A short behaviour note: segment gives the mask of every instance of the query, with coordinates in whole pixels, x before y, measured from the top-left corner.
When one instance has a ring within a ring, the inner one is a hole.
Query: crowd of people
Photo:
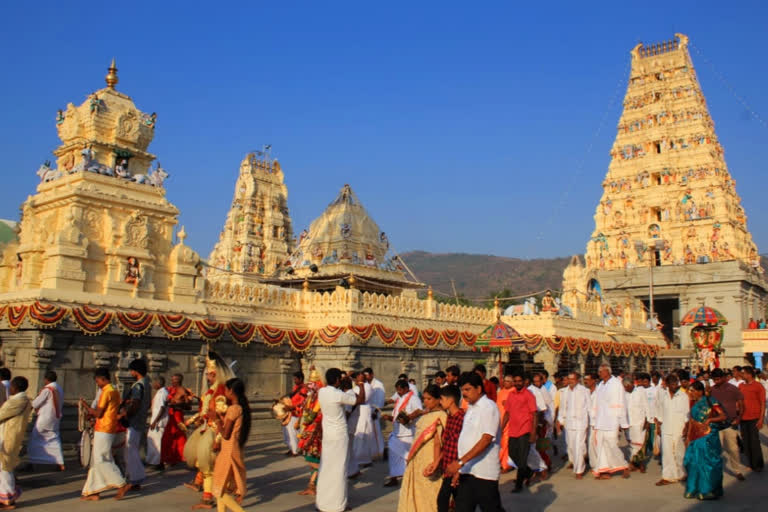
[[[752,330],[761,329],[766,329],[767,327],[766,321],[764,318],[758,319],[750,318],[750,319],[748,323],[748,329]]]
[[[302,455],[311,470],[306,488],[299,493],[313,498],[320,512],[340,512],[347,509],[348,483],[380,459],[389,464],[384,487],[399,487],[398,512],[502,510],[499,484],[500,474],[515,470],[513,494],[550,477],[554,457],[561,455],[575,479],[583,479],[589,470],[596,480],[610,480],[615,474],[628,479],[633,471],[643,472],[655,456],[663,468],[657,487],[683,482],[685,498],[716,499],[723,495],[723,469],[743,481],[747,472],[761,473],[764,464],[759,434],[765,420],[767,380],[752,367],[691,371],[614,373],[609,365],[601,365],[596,373],[559,372],[551,379],[545,369],[528,373],[505,367],[502,378],[489,378],[483,364],[463,373],[455,364],[433,375],[422,391],[404,374],[397,377],[391,397],[370,367],[362,371],[327,370],[323,380],[313,368],[306,382],[302,371],[294,373],[284,437],[290,455]],[[90,463],[81,499],[94,501],[113,488],[117,500],[132,492],[141,492],[146,466],[159,470],[184,462],[195,471],[195,478],[184,485],[202,494],[196,508],[241,511],[246,491],[245,445],[251,429],[251,414],[244,384],[217,354],[210,352],[206,365],[207,390],[199,397],[183,385],[183,376],[174,374],[168,387],[162,375],[150,380],[145,360],[133,360],[128,367],[133,381],[121,396],[105,368],[93,372],[98,395],[90,402],[79,399],[81,422],[92,435]],[[33,401],[28,396],[28,380],[0,367],[0,511],[13,509],[20,494],[15,478],[27,426],[34,410],[36,419],[26,446],[29,465],[46,464],[65,470],[59,427],[63,411],[63,393],[54,371],[45,372],[44,384]],[[146,456],[143,461],[139,449],[146,441]]]

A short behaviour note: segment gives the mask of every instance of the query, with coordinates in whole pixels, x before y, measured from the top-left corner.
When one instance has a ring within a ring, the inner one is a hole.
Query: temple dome
[[[344,185],[338,195],[328,206],[321,216],[312,222],[309,229],[301,233],[296,250],[292,253],[287,264],[280,270],[277,280],[284,284],[300,282],[305,278],[319,282],[329,282],[336,278],[343,279],[354,275],[361,288],[366,288],[365,282],[376,291],[398,292],[405,288],[423,287],[420,283],[407,280],[404,274],[405,268],[401,261],[390,249],[388,237],[371,217],[349,185]]]

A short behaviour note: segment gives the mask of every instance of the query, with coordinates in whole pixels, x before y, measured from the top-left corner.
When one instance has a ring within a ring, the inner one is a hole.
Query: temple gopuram
[[[23,202],[16,237],[0,247],[0,348],[3,364],[30,379],[31,389],[39,389],[45,370],[57,370],[71,408],[79,397],[93,395],[92,370],[110,368],[120,387],[132,381],[127,365],[136,357],[147,360],[151,375],[181,373],[190,389],[201,389],[207,351],[214,347],[246,382],[257,411],[265,412],[271,400],[290,390],[292,372],[315,365],[321,374],[332,365],[351,370],[371,366],[389,387],[393,376],[405,371],[423,387],[436,371],[454,363],[467,370],[480,360],[496,375],[503,363],[544,366],[552,372],[559,368],[595,369],[604,360],[624,369],[647,368],[665,343],[660,333],[645,329],[646,316],[640,304],[629,302],[618,321],[606,326],[600,305],[594,302],[545,297],[541,311],[527,306],[481,308],[439,303],[425,285],[417,281],[391,247],[388,236],[370,216],[348,184],[321,215],[294,241],[281,165],[263,155],[250,154],[241,162],[232,204],[219,239],[207,262],[185,244],[186,230],[178,225],[179,210],[165,198],[170,175],[148,151],[159,117],[139,110],[130,97],[117,90],[117,68],[113,61],[106,78],[107,86],[58,113],[56,125],[61,142],[55,163],[45,162],[37,172],[41,180],[36,191]],[[512,339],[488,340],[480,334],[492,332],[521,333]]]
[[[599,303],[607,319],[621,312],[627,301],[642,301],[647,314],[653,313],[650,327],[660,329],[669,341],[671,350],[665,352],[667,357],[689,360],[695,352],[686,327],[680,328],[680,322],[686,311],[701,306],[715,308],[729,320],[716,347],[709,348],[720,351],[720,358],[726,366],[742,363],[744,355],[740,334],[750,317],[762,318],[768,299],[768,288],[760,267],[758,251],[747,228],[747,218],[736,190],[736,183],[725,162],[723,148],[718,139],[688,51],[688,37],[678,33],[673,40],[648,46],[639,43],[631,52],[631,69],[628,86],[600,202],[595,213],[595,229],[587,246],[584,264],[577,257],[565,271],[563,287],[572,302],[584,298]]]

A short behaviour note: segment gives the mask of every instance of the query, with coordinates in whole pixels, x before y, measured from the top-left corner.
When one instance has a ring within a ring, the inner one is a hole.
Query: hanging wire
[[[701,60],[707,64],[715,75],[740,104],[745,108],[750,115],[752,117],[760,123],[764,128],[768,128],[768,124],[758,113],[754,111],[744,97],[738,94],[736,90],[720,71],[715,66],[713,62],[706,58],[700,49],[691,42],[689,42],[689,47],[692,47]]]

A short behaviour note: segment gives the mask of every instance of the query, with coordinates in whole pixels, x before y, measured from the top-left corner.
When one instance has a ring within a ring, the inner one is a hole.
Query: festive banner
[[[363,327],[354,326],[350,325],[347,328],[350,332],[359,338],[364,341],[368,341],[374,333],[375,329],[373,324]]]
[[[303,352],[309,349],[314,339],[316,331],[308,330],[289,330],[287,332],[292,349],[299,352]]]
[[[228,322],[227,328],[234,341],[241,346],[247,346],[253,339],[258,331],[254,324],[243,322]]]
[[[12,330],[16,330],[23,322],[27,314],[29,308],[25,304],[20,306],[9,306],[7,309],[7,317],[9,325]]]
[[[74,321],[84,334],[89,335],[99,335],[108,329],[113,319],[113,314],[109,312],[100,310],[91,306],[83,305],[83,306],[71,309],[71,314]]]
[[[117,312],[115,315],[118,321],[118,324],[125,333],[131,336],[142,336],[151,329],[155,319],[155,315],[147,312]]]
[[[208,342],[215,342],[223,335],[225,328],[225,324],[206,319],[203,320],[195,321],[195,326],[202,339]]]
[[[425,329],[420,331],[420,336],[423,343],[430,347],[435,347],[439,343],[441,336],[439,331],[432,329]]]
[[[418,344],[420,332],[418,328],[413,327],[404,331],[399,331],[398,334],[399,339],[407,346],[411,348],[415,347]]]
[[[169,339],[180,339],[186,336],[193,325],[193,321],[184,315],[167,314],[165,315],[157,315],[158,323],[166,334]]]
[[[339,338],[347,329],[343,327],[329,325],[315,332],[320,339],[322,344],[331,345],[336,342]]]
[[[262,337],[268,345],[275,346],[279,345],[283,340],[285,336],[286,332],[284,330],[276,328],[267,325],[263,325],[257,327]]]
[[[54,327],[61,323],[66,317],[69,312],[66,308],[59,306],[48,304],[43,304],[36,300],[29,308],[29,316],[31,323],[43,327],[49,328]]]

